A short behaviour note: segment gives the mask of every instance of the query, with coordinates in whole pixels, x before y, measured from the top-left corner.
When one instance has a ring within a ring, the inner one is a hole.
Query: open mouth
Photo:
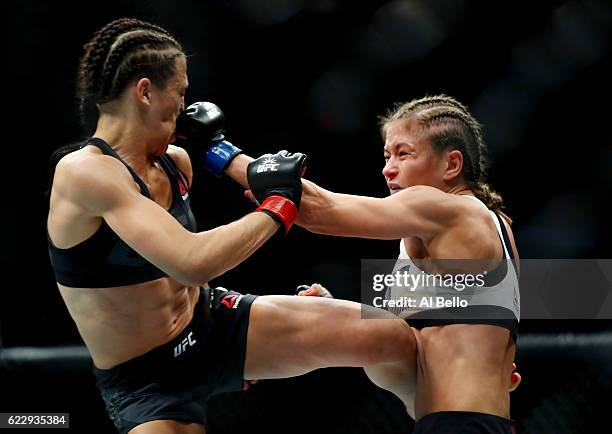
[[[392,194],[396,193],[402,190],[403,188],[397,184],[393,184],[389,183],[388,186],[391,195]]]

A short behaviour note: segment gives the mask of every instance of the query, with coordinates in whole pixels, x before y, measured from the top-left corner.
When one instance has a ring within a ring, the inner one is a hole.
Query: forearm
[[[250,162],[254,159],[244,154],[240,154],[235,157],[227,168],[226,173],[245,188],[249,188],[247,177],[247,167]]]
[[[312,232],[334,234],[334,222],[329,219],[329,211],[333,206],[333,193],[322,188],[310,181],[302,178],[302,183],[303,191],[301,201],[299,216],[296,222],[299,225]],[[244,154],[240,154],[234,158],[226,170],[226,173],[245,188],[249,188],[247,177],[247,166],[254,159]]]
[[[358,201],[360,197],[337,193],[325,189],[308,180],[303,179],[303,192],[299,217],[295,223],[312,232],[329,235],[350,236],[364,236],[364,234],[353,228],[354,222],[360,220],[360,213],[355,211],[360,208],[353,206],[353,202]]]
[[[235,267],[245,260],[263,245],[279,229],[279,223],[265,213],[256,212],[247,215],[236,221],[205,232],[194,234],[194,241],[188,252],[188,261],[193,272],[190,278],[196,285],[216,277]]]
[[[299,216],[295,223],[312,232],[324,234],[334,235],[334,223],[327,217],[334,206],[333,193],[320,187],[311,181],[304,179],[302,181],[303,190]]]
[[[360,203],[364,200],[378,201],[376,199],[331,192],[306,179],[302,179],[302,193],[299,216],[295,223],[312,232],[329,235],[370,237],[369,230],[364,230],[363,220],[371,222],[371,217],[362,218],[364,214],[369,214],[368,207]],[[249,188],[247,177],[247,166],[253,159],[247,155],[241,154],[234,158],[226,170],[227,174],[244,187]]]
[[[389,198],[376,198],[364,196],[337,193],[326,190],[307,180],[303,180],[304,191],[299,216],[295,223],[312,232],[327,235],[376,239],[398,239],[402,238],[410,233],[410,223],[413,218],[413,213],[405,207],[394,206],[389,202]]]

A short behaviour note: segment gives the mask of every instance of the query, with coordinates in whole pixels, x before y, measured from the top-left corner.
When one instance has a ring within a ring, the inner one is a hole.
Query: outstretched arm
[[[411,235],[417,235],[425,238],[434,236],[443,224],[447,224],[454,214],[455,208],[448,203],[452,201],[446,194],[435,188],[420,186],[406,189],[387,198],[383,199],[334,193],[324,189],[311,182],[304,180],[300,215],[297,223],[311,231],[329,235],[350,236],[379,239],[396,239]],[[205,167],[218,176],[225,172],[246,188],[249,188],[247,177],[247,166],[253,159],[243,154],[240,149],[223,139],[223,114],[215,104],[200,102],[191,105],[177,124],[183,136],[205,149],[203,161]]]
[[[215,277],[234,267],[247,258],[275,233],[279,226],[278,220],[288,225],[276,208],[268,209],[266,202],[272,197],[268,193],[276,186],[288,194],[296,188],[294,184],[299,185],[299,171],[301,166],[297,157],[288,158],[275,173],[255,173],[252,179],[262,185],[259,191],[264,203],[257,209],[264,211],[250,214],[235,222],[205,232],[191,233],[184,228],[166,211],[153,201],[143,196],[124,165],[114,158],[101,155],[78,155],[62,160],[58,165],[53,187],[54,203],[74,217],[68,220],[83,219],[93,220],[102,218],[117,235],[144,258],[169,275],[187,285],[198,285]],[[284,199],[276,196],[275,205]],[[57,212],[52,215],[63,215]]]
[[[461,205],[454,197],[432,187],[420,186],[409,188],[385,198],[377,198],[337,193],[327,190],[304,178],[302,184],[303,192],[297,224],[312,232],[330,235],[379,239],[399,239],[409,235],[415,235],[426,238],[432,237],[461,212]],[[246,188],[249,188],[246,178],[246,167],[252,159],[242,154],[235,158],[229,166],[226,173]]]
[[[436,188],[425,186],[412,187],[385,198],[378,198],[336,193],[324,189],[309,181],[303,181],[304,192],[300,217],[297,223],[313,232],[331,235],[348,236],[378,239],[398,239],[408,236],[418,236],[428,240],[440,231],[443,225],[447,225],[457,212],[453,198]]]

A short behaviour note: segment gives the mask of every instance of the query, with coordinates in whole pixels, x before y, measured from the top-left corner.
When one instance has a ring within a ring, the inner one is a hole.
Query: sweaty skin
[[[53,243],[60,248],[69,248],[91,237],[104,221],[130,246],[169,275],[156,280],[132,285],[109,288],[71,288],[58,283],[59,290],[97,367],[107,369],[141,354],[174,338],[191,320],[199,294],[197,286],[233,267],[252,253],[276,231],[278,224],[261,212],[245,216],[240,224],[236,222],[203,233],[193,234],[187,231],[165,211],[171,206],[172,193],[169,179],[155,158],[167,151],[187,177],[191,186],[192,170],[187,151],[167,144],[173,140],[176,119],[184,106],[184,94],[187,87],[186,63],[183,58],[177,62],[177,72],[163,90],[156,87],[147,79],[140,80],[122,94],[119,100],[104,104],[94,136],[109,142],[122,159],[132,167],[149,188],[153,201],[143,196],[126,167],[116,159],[105,155],[95,146],[87,146],[66,156],[58,163],[52,186],[48,219],[48,232]],[[138,224],[144,221],[153,223],[149,225]]]
[[[333,296],[330,291],[319,283],[314,283],[307,289],[302,290],[297,293],[298,296],[316,296],[320,297],[333,298]],[[512,363],[512,373],[510,377],[510,384],[509,391],[512,392],[516,390],[520,384],[522,380],[522,376],[516,371],[517,368],[515,363]],[[412,329],[417,332],[419,330]]]
[[[488,210],[478,202],[461,196],[473,194],[459,177],[463,162],[460,151],[449,151],[441,158],[435,154],[410,122],[399,120],[387,124],[384,154],[386,163],[383,172],[390,191],[390,197],[376,198],[335,193],[322,188],[310,181],[304,179],[300,216],[296,223],[313,232],[328,235],[392,240],[401,238],[410,257],[418,264],[419,259],[477,259],[490,262],[492,270],[501,261],[503,253],[499,236]],[[408,412],[417,418],[436,411],[468,411],[488,413],[508,418],[510,405],[509,391],[517,386],[511,381],[516,346],[507,329],[490,325],[454,324],[413,330],[416,339],[418,368],[414,396],[414,413],[408,404]],[[245,170],[250,158],[240,154],[227,173],[248,189]],[[508,224],[504,221],[517,263],[519,258],[512,232]],[[395,394],[411,393],[407,388]],[[412,399],[404,398],[405,403]]]
[[[107,142],[144,182],[150,191],[152,200],[142,195],[139,187],[123,163],[90,145],[66,155],[57,164],[52,186],[47,226],[49,238],[58,249],[70,248],[90,238],[104,221],[127,245],[168,276],[147,282],[111,288],[73,288],[58,283],[59,290],[97,368],[108,369],[141,355],[175,338],[192,319],[199,295],[199,286],[233,268],[251,255],[279,229],[279,223],[265,213],[253,212],[236,221],[208,231],[191,233],[167,212],[172,200],[170,180],[155,158],[167,152],[192,183],[192,166],[184,149],[167,145],[175,139],[176,120],[183,107],[187,80],[185,59],[178,58],[175,73],[163,88],[158,88],[147,78],[134,79],[116,99],[100,105],[100,115],[94,136]],[[319,368],[349,366],[361,367],[379,385],[390,367],[403,374],[392,383],[410,386],[414,381],[416,344],[412,330],[405,322],[389,315],[384,319],[361,321],[361,304],[343,300],[286,296],[260,296],[252,303],[249,317],[243,377],[246,381],[271,378],[284,378],[303,374]],[[204,429],[201,424],[162,419],[144,423],[133,429],[130,433],[202,433]]]
[[[187,273],[177,273],[183,282],[171,276],[133,285],[108,288],[71,288],[58,283],[59,290],[98,368],[106,369],[139,355],[176,337],[191,320],[194,306],[198,302],[199,290],[191,281],[200,279],[205,286],[208,274],[212,277],[228,264],[217,263],[193,252],[193,256],[187,258],[193,242],[199,242],[197,234],[189,234],[164,210],[170,206],[171,188],[168,179],[155,162],[148,171],[139,174],[150,189],[155,204],[140,194],[139,188],[125,167],[119,161],[103,154],[95,147],[89,146],[71,154],[60,163],[56,172],[49,216],[49,234],[55,245],[62,248],[70,247],[91,236],[102,224],[102,216],[91,216],[91,210],[100,207],[100,187],[82,179],[95,171],[95,179],[112,179],[118,199],[111,196],[110,200],[130,204],[124,211],[119,204],[102,213],[108,224],[132,244],[168,271],[177,266],[193,267],[194,277]],[[246,237],[240,242],[238,234],[226,240],[243,256],[251,253],[275,231],[277,226],[269,217],[260,213],[247,216],[253,226],[247,229],[250,233],[240,232]],[[191,181],[191,168],[184,150],[171,146],[168,152]],[[164,250],[150,247],[155,243],[155,237],[170,237],[183,241],[184,254],[170,247]],[[155,233],[143,233],[132,226],[145,218],[156,222]],[[196,265],[186,265],[189,260],[202,261],[211,266],[198,277]],[[218,228],[218,233],[207,234],[212,244],[223,237],[224,228]],[[168,255],[176,255],[166,264],[162,264],[157,257],[163,258]]]

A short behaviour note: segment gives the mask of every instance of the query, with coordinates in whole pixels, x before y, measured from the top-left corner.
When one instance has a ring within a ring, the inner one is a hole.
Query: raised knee
[[[389,363],[407,361],[414,359],[416,352],[416,343],[412,329],[403,320],[396,320],[365,320],[368,321],[376,321],[379,323],[370,323],[371,329],[375,333],[369,333],[366,346],[367,358],[369,364]]]
[[[391,323],[386,331],[385,336],[387,354],[386,356],[389,361],[397,361],[410,360],[414,358],[416,354],[416,342],[413,331],[405,321],[397,319],[399,320],[390,320]]]

